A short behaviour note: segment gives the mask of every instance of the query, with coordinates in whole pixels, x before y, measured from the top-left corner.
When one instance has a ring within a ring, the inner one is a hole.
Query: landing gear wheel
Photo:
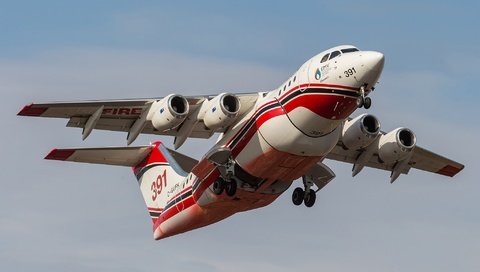
[[[364,98],[363,106],[365,109],[369,109],[371,106],[371,104],[372,102],[370,97],[365,97],[367,98]]]
[[[298,187],[293,191],[292,198],[292,200],[293,204],[298,206],[299,205],[303,202],[305,194],[304,190],[302,188]]]
[[[312,207],[315,203],[316,197],[316,193],[315,191],[310,189],[308,193],[305,193],[304,203],[306,207]]]
[[[236,181],[232,180],[233,181],[227,182],[225,184],[225,191],[227,195],[231,197],[234,196],[237,190],[237,185]]]
[[[218,178],[213,184],[213,192],[217,195],[218,195],[222,194],[226,186],[225,181],[223,178]]]
[[[358,96],[360,97],[357,97],[357,102],[356,100],[357,106],[358,108],[362,108],[365,102],[363,97],[362,96]]]

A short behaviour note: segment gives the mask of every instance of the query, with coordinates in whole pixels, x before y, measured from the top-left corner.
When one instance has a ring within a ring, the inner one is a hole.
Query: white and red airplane
[[[62,118],[69,119],[67,126],[83,128],[83,139],[87,138],[93,129],[128,132],[127,140],[128,146],[142,133],[175,136],[174,146],[177,150],[188,137],[209,138],[216,133],[221,133],[216,143],[204,157],[199,161],[167,148],[160,141],[142,146],[53,149],[45,159],[127,166],[132,167],[153,222],[154,239],[160,239],[215,223],[236,213],[262,207],[271,203],[291,186],[292,182],[301,178],[304,184],[293,191],[292,200],[295,205],[314,206],[317,192],[335,177],[334,172],[324,164],[326,158],[353,164],[352,175],[356,175],[366,166],[389,171],[391,183],[414,168],[452,177],[465,167],[461,164],[416,146],[416,135],[408,128],[399,128],[387,133],[381,131],[378,119],[369,113],[353,118],[348,117],[359,107],[369,108],[371,104],[370,94],[379,78],[384,66],[384,54],[372,51],[361,51],[354,46],[346,45],[329,49],[308,60],[287,80],[279,87],[269,92],[241,94],[224,93],[214,96],[185,97],[177,94],[171,94],[163,98],[97,101],[38,103],[25,106],[17,115]]]

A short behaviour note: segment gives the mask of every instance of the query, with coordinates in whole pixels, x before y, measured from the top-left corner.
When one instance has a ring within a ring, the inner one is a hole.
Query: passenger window
[[[332,52],[329,59],[331,60],[332,59],[340,55],[341,53],[339,51],[336,51]]]
[[[323,56],[322,60],[321,58],[321,63],[322,63],[328,60],[329,54],[325,54],[327,55]]]
[[[291,82],[291,81],[289,81],[288,85],[290,88]]]
[[[293,81],[294,83],[296,80],[296,76],[294,76]]]

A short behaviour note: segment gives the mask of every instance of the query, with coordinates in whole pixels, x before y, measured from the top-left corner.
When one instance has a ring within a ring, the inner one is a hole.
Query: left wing
[[[28,116],[58,118],[63,118],[68,119],[67,127],[74,127],[83,128],[82,136],[85,140],[93,129],[128,132],[127,140],[129,144],[133,142],[140,133],[176,136],[175,147],[178,148],[188,137],[199,138],[209,138],[216,132],[224,132],[227,127],[221,127],[210,129],[203,123],[200,110],[206,110],[201,107],[209,107],[208,102],[214,101],[218,96],[207,95],[205,96],[190,96],[186,97],[178,96],[187,101],[189,109],[187,115],[181,123],[173,128],[165,130],[157,130],[147,116],[154,110],[158,110],[158,108],[153,109],[157,103],[162,103],[165,98],[134,99],[130,100],[106,100],[84,101],[39,103],[34,103],[26,106],[17,114],[23,116]],[[239,117],[249,111],[255,104],[258,97],[258,93],[249,93],[236,95],[240,105],[237,115]]]
[[[412,156],[407,163],[399,172],[406,175],[412,167],[420,170],[452,177],[454,176],[464,168],[464,165],[417,146],[413,151]],[[350,163],[354,166],[362,151],[349,150],[345,150],[341,145],[337,145],[325,158]],[[384,170],[393,172],[394,169],[398,162],[388,163],[381,162],[379,159],[378,154],[374,154],[368,161],[365,166]]]

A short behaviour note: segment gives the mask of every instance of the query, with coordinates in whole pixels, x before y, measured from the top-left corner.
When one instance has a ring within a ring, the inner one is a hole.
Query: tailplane
[[[172,150],[167,149],[161,142],[156,142],[149,145],[130,147],[111,147],[89,148],[54,149],[44,159],[56,160],[113,165],[132,167],[134,173],[137,179],[142,194],[154,225],[156,221],[160,216],[167,203],[170,191],[184,180],[191,169],[198,161]]]

